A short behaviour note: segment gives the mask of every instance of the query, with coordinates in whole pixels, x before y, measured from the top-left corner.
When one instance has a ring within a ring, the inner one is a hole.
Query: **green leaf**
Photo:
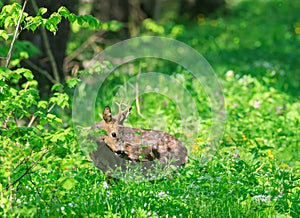
[[[25,29],[32,30],[30,31],[34,31],[42,24],[43,24],[44,19],[40,16],[37,16],[35,17],[30,16],[25,19],[28,22],[26,26],[25,25]]]
[[[60,14],[65,18],[69,17],[67,18],[69,18],[70,14],[71,16],[70,11],[65,7],[63,6],[58,9],[58,13]]]
[[[142,132],[140,131],[135,131],[137,132],[133,132],[138,135],[142,135]]]
[[[0,79],[2,80],[4,78],[9,78],[9,76],[11,72],[12,71],[8,68],[0,66]]]
[[[51,89],[51,91],[59,91],[63,89],[63,85],[61,83],[57,83],[53,85]]]
[[[32,72],[29,70],[27,68],[23,74],[25,78],[29,81],[32,81],[34,77]]]
[[[46,116],[45,113],[44,113],[40,111],[36,111],[34,114],[34,116],[39,117],[45,117]]]
[[[70,190],[71,189],[76,185],[77,181],[75,179],[67,178],[63,183],[62,185],[64,189],[65,188],[66,190]]]
[[[48,104],[48,103],[49,102],[42,100],[38,102],[38,108],[41,108],[46,109]]]
[[[77,20],[77,16],[75,14],[71,13],[68,17],[68,20],[72,23],[73,23]]]
[[[113,21],[102,23],[101,24],[101,29],[106,30],[112,31],[115,32],[117,31],[123,26],[122,23],[113,20]]]
[[[9,37],[6,31],[4,30],[0,30],[0,35],[4,40],[8,40]]]
[[[84,21],[84,17],[82,16],[77,16],[77,20],[76,18],[78,24],[81,26],[83,25]]]
[[[66,147],[61,146],[58,146],[54,147],[54,148],[52,152],[57,156],[61,158],[64,158],[68,153],[68,149],[64,148]],[[51,138],[50,142],[51,141],[55,143],[57,142],[59,138],[55,135],[52,135]],[[56,140],[53,140],[54,139]]]
[[[28,52],[24,51],[21,51],[20,54],[20,58],[24,59],[28,59],[29,57],[29,56]]]
[[[10,78],[17,79],[17,80],[20,79],[22,74],[23,74],[23,75],[28,81],[32,81],[34,77],[32,73],[29,69],[23,68],[19,68],[13,71],[11,71],[10,76]]]
[[[39,9],[37,15],[41,15],[40,16],[45,14],[46,13],[48,9],[43,7],[42,7],[40,8]]]
[[[142,149],[145,149],[150,147],[147,145],[142,144],[140,145]]]
[[[77,84],[79,82],[79,78],[73,78],[71,79],[66,81],[68,87],[70,88],[74,88]]]
[[[65,93],[54,93],[54,96],[50,98],[50,102],[54,103],[61,107],[61,108],[68,107],[69,107],[69,102],[68,104],[69,96]]]
[[[90,28],[97,28],[99,26],[99,22],[98,19],[97,19],[91,15],[84,15],[83,18],[84,21],[88,24]]]
[[[48,121],[53,121],[58,123],[62,123],[62,120],[55,115],[53,114],[47,114],[47,116],[46,117],[50,120]]]
[[[45,26],[47,30],[48,29],[51,32],[56,33],[57,29],[57,26],[60,22],[62,18],[61,15],[55,12],[52,14],[51,14],[50,18],[47,19],[46,22]]]

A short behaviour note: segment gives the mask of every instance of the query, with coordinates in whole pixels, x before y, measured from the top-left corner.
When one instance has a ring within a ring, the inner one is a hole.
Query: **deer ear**
[[[104,119],[106,123],[112,122],[112,117],[111,110],[109,106],[106,106],[104,109],[103,113],[102,116],[103,114],[103,119]]]

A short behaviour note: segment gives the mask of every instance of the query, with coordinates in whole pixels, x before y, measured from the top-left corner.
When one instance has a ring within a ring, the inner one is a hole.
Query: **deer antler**
[[[119,111],[116,117],[116,121],[118,125],[123,125],[123,123],[128,116],[129,116],[131,109],[130,105],[125,104],[121,103],[123,102],[119,103],[116,102],[117,106],[118,104],[119,110]],[[122,105],[126,106],[125,110],[122,111]]]

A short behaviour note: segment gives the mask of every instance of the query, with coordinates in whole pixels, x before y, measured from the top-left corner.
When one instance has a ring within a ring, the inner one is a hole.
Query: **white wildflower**
[[[234,76],[234,71],[230,70],[229,69],[226,73],[226,77],[230,77]]]
[[[108,188],[108,184],[105,180],[102,184],[103,188],[106,189]]]
[[[166,196],[165,192],[162,191],[158,193],[157,196],[159,198],[161,198]]]
[[[266,202],[264,203],[270,202],[271,196],[261,195],[255,195],[257,196],[253,196],[253,199],[258,202]]]

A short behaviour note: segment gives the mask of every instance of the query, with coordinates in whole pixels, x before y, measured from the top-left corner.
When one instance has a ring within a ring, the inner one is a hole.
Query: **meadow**
[[[211,157],[210,161],[203,163],[200,158],[207,152],[206,146],[212,123],[210,101],[200,82],[191,77],[185,69],[167,61],[152,61],[149,65],[146,60],[137,61],[118,69],[111,76],[102,91],[106,96],[99,95],[96,107],[98,115],[106,104],[113,104],[112,100],[118,89],[110,87],[121,87],[130,76],[121,73],[133,66],[133,74],[140,72],[162,72],[174,77],[193,97],[200,119],[200,130],[191,134],[182,130],[176,105],[172,99],[153,93],[147,93],[139,96],[141,113],[147,118],[143,119],[137,114],[137,108],[134,101],[132,113],[125,123],[127,126],[164,129],[182,140],[189,150],[189,162],[168,176],[156,180],[137,182],[130,180],[108,180],[106,175],[95,167],[78,142],[72,123],[72,96],[77,83],[76,78],[64,84],[55,85],[52,90],[54,94],[47,100],[41,99],[38,94],[37,85],[31,72],[23,69],[10,70],[4,67],[0,68],[1,103],[0,170],[0,216],[9,217],[167,217],[300,217],[300,92],[300,16],[300,3],[293,1],[270,0],[266,1],[232,1],[227,12],[220,12],[208,17],[200,16],[193,22],[188,21],[183,17],[176,21],[167,19],[158,22],[148,19],[144,21],[141,35],[151,35],[167,37],[183,42],[195,49],[206,58],[214,70],[222,87],[225,103],[225,128],[217,150]],[[20,124],[17,120],[28,119],[24,125]]]

